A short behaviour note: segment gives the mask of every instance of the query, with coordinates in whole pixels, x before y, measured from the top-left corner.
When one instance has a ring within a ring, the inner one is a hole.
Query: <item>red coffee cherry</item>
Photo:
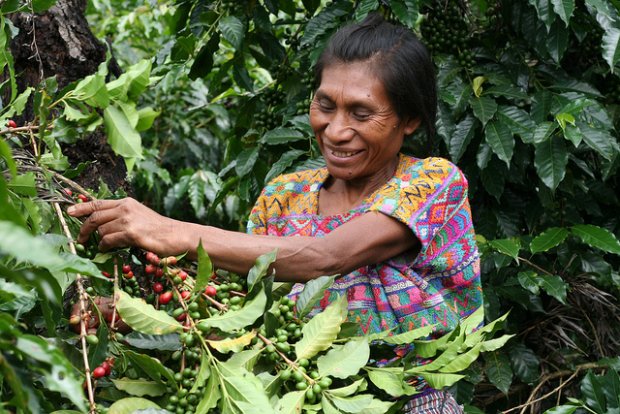
[[[156,273],[157,267],[154,265],[149,263],[145,266],[144,270],[146,274],[152,274]]]
[[[77,198],[83,202],[85,202],[89,201],[88,197],[83,194],[78,194]]]
[[[92,375],[93,378],[101,378],[105,376],[106,376],[106,369],[100,365],[93,370]]]
[[[154,292],[156,293],[160,293],[162,292],[164,288],[162,284],[163,283],[155,282],[152,287]]]
[[[7,121],[7,127],[12,128],[17,128],[17,125],[15,121],[11,119]]]
[[[172,292],[170,291],[168,291],[161,294],[160,293],[159,299],[159,303],[164,305],[169,303],[172,300],[173,296]]]
[[[132,271],[131,266],[127,264],[125,264],[124,266],[123,264],[122,271],[124,273],[128,273]]]
[[[217,291],[215,287],[210,285],[206,287],[205,290],[206,295],[210,296],[211,297],[215,297],[217,293]]]

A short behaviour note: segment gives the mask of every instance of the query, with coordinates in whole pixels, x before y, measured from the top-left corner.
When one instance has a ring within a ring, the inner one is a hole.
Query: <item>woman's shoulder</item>
[[[440,157],[417,158],[407,155],[401,155],[400,167],[397,171],[397,178],[407,181],[415,180],[416,181],[430,181],[436,183],[444,182],[448,180],[466,181],[465,177],[459,167],[449,160]]]
[[[316,169],[310,169],[298,171],[280,175],[269,181],[263,189],[263,194],[269,196],[269,195],[289,193],[291,192],[298,193],[313,191],[317,189],[320,184],[324,181],[326,174],[325,168],[320,168]]]

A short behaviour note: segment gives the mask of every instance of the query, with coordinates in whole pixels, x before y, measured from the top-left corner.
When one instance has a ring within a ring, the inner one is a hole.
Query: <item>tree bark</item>
[[[19,29],[19,34],[11,41],[11,48],[17,80],[18,90],[23,91],[26,87],[39,85],[42,80],[51,77],[56,77],[59,91],[72,82],[79,80],[97,71],[99,65],[105,60],[108,47],[93,35],[85,16],[86,0],[58,0],[56,4],[44,13],[37,14],[25,13],[17,13],[11,16],[11,20],[15,27]],[[121,186],[127,191],[126,170],[123,158],[113,153],[101,128],[94,133],[84,137],[74,145],[63,148],[63,152],[73,166],[83,163],[91,162],[76,180],[86,188],[98,189],[101,178],[113,191]],[[33,120],[37,117],[31,101],[18,121],[19,125]],[[112,75],[119,76],[121,72],[114,59],[110,59],[109,70]]]

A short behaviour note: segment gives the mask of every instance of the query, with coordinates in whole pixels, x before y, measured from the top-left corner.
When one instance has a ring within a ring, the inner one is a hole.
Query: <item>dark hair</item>
[[[435,71],[428,51],[412,31],[405,27],[386,22],[380,14],[372,13],[364,21],[345,26],[337,31],[330,39],[314,67],[315,85],[320,85],[323,69],[334,64],[361,61],[368,61],[374,68],[386,91],[387,95],[400,119],[412,119],[419,118],[429,137],[433,137],[435,132],[435,121],[437,109],[437,99]]]

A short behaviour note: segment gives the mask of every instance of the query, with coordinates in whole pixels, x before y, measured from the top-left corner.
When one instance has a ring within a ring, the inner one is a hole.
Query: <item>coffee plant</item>
[[[620,266],[618,172],[620,9],[615,0],[388,0],[161,1],[144,3],[131,0],[92,1],[85,10],[93,34],[109,43],[109,54],[94,73],[67,84],[42,64],[40,78],[28,79],[18,59],[28,47],[30,66],[52,41],[36,34],[49,19],[44,12],[70,0],[14,2],[0,4],[1,85],[0,152],[0,412],[239,412],[397,412],[421,377],[438,388],[449,388],[468,413],[493,412],[612,413],[620,410]],[[485,304],[484,327],[477,330],[483,315],[474,315],[454,331],[437,338],[425,327],[406,333],[363,336],[343,318],[344,298],[312,317],[308,314],[316,294],[333,280],[327,276],[307,284],[304,297],[294,304],[285,296],[288,288],[267,271],[273,256],[262,257],[247,277],[211,268],[206,250],[195,264],[182,257],[162,258],[133,249],[101,254],[95,237],[83,246],[72,243],[80,223],[62,213],[65,206],[96,198],[119,198],[127,191],[164,214],[242,231],[247,214],[266,181],[285,171],[322,166],[306,115],[313,88],[312,65],[329,36],[345,22],[362,19],[372,11],[413,29],[430,48],[437,70],[439,113],[433,140],[417,132],[402,150],[418,157],[441,155],[458,164],[468,177],[472,209],[481,252]],[[124,187],[85,175],[105,157],[90,149],[98,132],[130,171]],[[390,357],[396,347],[414,343],[409,355],[384,367],[376,362]],[[433,359],[428,365],[415,364],[417,358]],[[26,30],[16,28],[20,21],[30,22]],[[29,42],[13,42],[27,32]]]

